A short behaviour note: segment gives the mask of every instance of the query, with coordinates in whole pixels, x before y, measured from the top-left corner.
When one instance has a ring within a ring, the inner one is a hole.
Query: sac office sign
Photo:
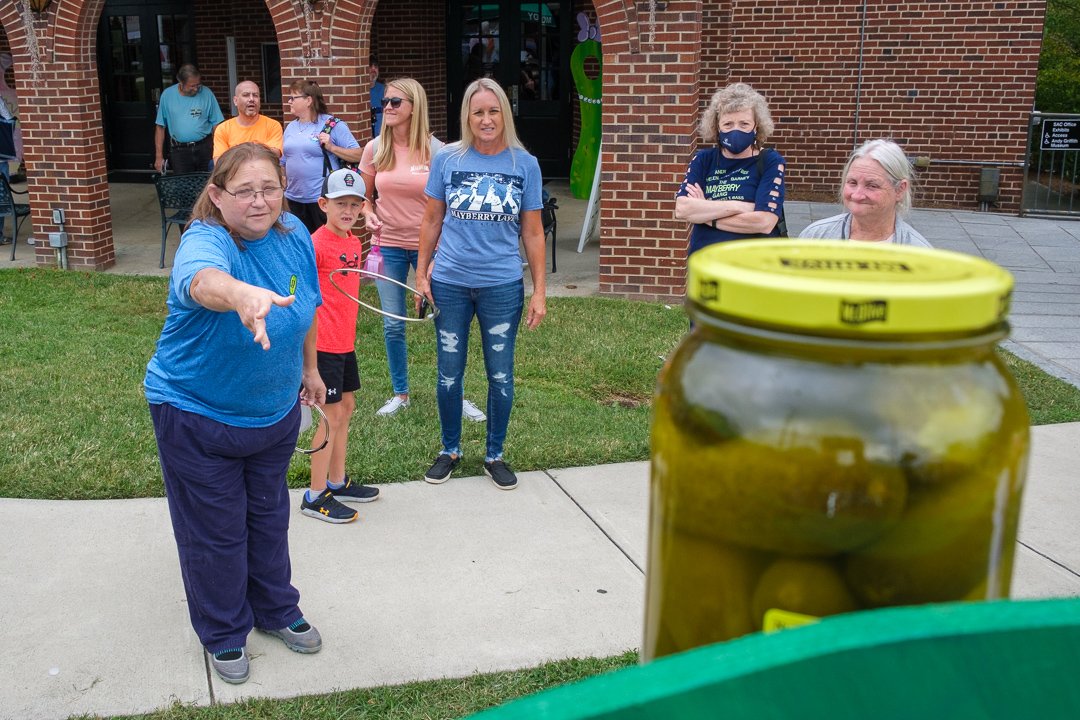
[[[1080,122],[1073,120],[1045,120],[1043,123],[1041,149],[1046,150],[1073,150],[1080,149]]]

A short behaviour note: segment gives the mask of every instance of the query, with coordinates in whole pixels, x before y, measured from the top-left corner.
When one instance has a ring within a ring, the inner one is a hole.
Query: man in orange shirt
[[[213,157],[215,161],[229,148],[245,142],[258,142],[272,148],[281,156],[283,130],[280,122],[260,114],[261,106],[261,96],[257,84],[251,81],[242,81],[236,85],[233,101],[238,114],[230,120],[220,123],[214,131],[214,142]]]

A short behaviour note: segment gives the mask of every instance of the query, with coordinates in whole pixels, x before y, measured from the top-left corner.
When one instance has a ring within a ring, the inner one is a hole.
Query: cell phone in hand
[[[423,297],[420,305],[418,311],[417,317],[421,319],[425,318],[430,310],[430,306],[426,297]]]

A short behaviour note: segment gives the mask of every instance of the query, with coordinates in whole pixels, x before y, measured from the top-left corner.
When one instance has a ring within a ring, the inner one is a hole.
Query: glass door
[[[449,111],[448,123],[453,137],[460,137],[459,118],[462,91],[473,79],[486,76],[497,80],[509,96],[519,136],[530,152],[538,158],[545,178],[568,176],[570,159],[572,79],[569,70],[570,43],[569,2],[526,2],[522,0],[495,0],[491,2],[466,2],[451,0],[448,27],[450,35],[448,65]]]
[[[129,1],[107,3],[98,30],[98,55],[107,162],[111,180],[149,180],[153,173],[154,147],[154,128],[158,100],[162,91],[174,82],[179,65],[194,61],[194,30],[190,3],[137,3]]]

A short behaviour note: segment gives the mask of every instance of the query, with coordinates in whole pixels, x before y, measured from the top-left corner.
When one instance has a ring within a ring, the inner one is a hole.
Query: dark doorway
[[[516,127],[523,144],[538,158],[544,178],[568,176],[570,162],[572,81],[569,64],[571,50],[570,5],[568,0],[561,2],[528,2],[521,0],[492,0],[485,3],[450,0],[448,23],[448,125],[451,138],[460,137],[459,118],[462,93],[467,84],[478,77],[487,76],[497,80],[510,97]]]
[[[149,181],[153,173],[154,147],[154,128],[158,100],[162,91],[174,82],[180,64],[195,62],[194,25],[191,2],[139,2],[110,0],[106,5],[98,29],[98,57],[107,161],[110,181]]]

